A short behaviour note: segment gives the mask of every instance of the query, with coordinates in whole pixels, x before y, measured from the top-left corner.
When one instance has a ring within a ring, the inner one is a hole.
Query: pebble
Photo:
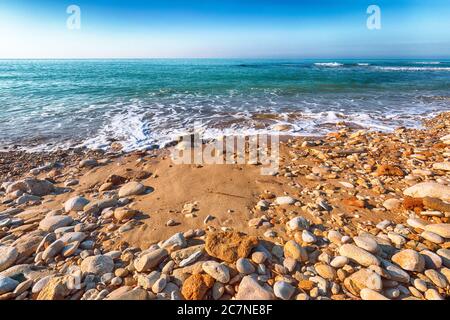
[[[284,281],[277,281],[274,285],[274,292],[275,296],[283,300],[290,300],[295,291],[294,287],[288,283]]]
[[[363,266],[377,265],[381,264],[377,257],[368,252],[363,249],[351,244],[345,244],[340,247],[339,251],[340,255],[344,256],[358,263]]]
[[[341,268],[347,264],[348,264],[349,260],[347,257],[341,256],[336,256],[330,263],[330,265],[335,268]]]
[[[416,218],[410,218],[407,220],[407,224],[413,228],[425,229],[425,226],[430,223],[422,219]]]
[[[73,219],[69,216],[63,216],[57,215],[55,216],[49,216],[43,219],[39,224],[39,229],[44,230],[42,231],[52,232],[59,228],[68,226],[69,225],[73,223]]]
[[[168,254],[167,250],[160,248],[162,249],[157,249],[149,253],[147,253],[141,256],[134,262],[134,266],[138,272],[143,272],[150,271],[159,264],[162,260],[168,256]]]
[[[14,290],[19,284],[19,282],[15,280],[8,277],[0,276],[0,295],[14,291]]]
[[[276,204],[281,206],[288,205],[292,205],[296,203],[296,200],[293,198],[289,196],[284,196],[282,197],[277,197],[275,201]]]
[[[425,261],[423,257],[417,252],[411,249],[405,249],[395,254],[391,259],[391,260],[405,270],[410,271],[422,272],[424,270],[425,266]]]
[[[437,254],[429,250],[422,250],[420,253],[420,255],[424,258],[425,262],[425,268],[428,269],[440,269],[443,263],[442,258]]]
[[[425,298],[428,300],[444,300],[436,289],[428,289],[425,293]]]
[[[138,195],[141,195],[145,193],[146,189],[146,187],[142,184],[138,182],[129,182],[120,188],[119,191],[118,196],[121,198]]]
[[[237,260],[236,264],[236,268],[238,271],[239,272],[246,275],[251,274],[255,272],[255,268],[252,263],[248,259],[244,258],[241,258]]]
[[[447,284],[448,284],[446,278],[439,272],[433,269],[428,269],[430,270],[425,270],[425,274],[437,287],[442,288],[446,288]]]
[[[83,211],[84,207],[89,203],[89,200],[88,200],[83,197],[77,196],[79,197],[74,197],[66,201],[64,205],[65,212],[68,213],[72,211],[76,211],[75,212],[79,211]]]
[[[406,243],[406,239],[402,236],[398,234],[393,232],[389,232],[388,235],[388,237],[392,242],[394,244],[398,247],[400,247]]]
[[[97,166],[98,164],[97,160],[95,159],[86,159],[79,162],[79,167],[82,168],[92,168]]]
[[[376,241],[366,236],[356,236],[358,237],[354,237],[353,239],[355,243],[358,247],[363,249],[369,252],[373,253],[377,253],[378,249],[378,245]]]
[[[335,280],[337,275],[335,270],[330,266],[326,264],[316,264],[315,267],[316,272],[323,278],[327,280]]]
[[[428,288],[426,281],[425,281],[421,279],[416,278],[413,282],[414,287],[421,292],[425,292]]]
[[[295,231],[299,231],[306,230],[310,227],[310,223],[306,218],[302,217],[296,217],[292,219],[287,223],[288,230]]]
[[[306,230],[303,230],[302,235],[302,240],[306,243],[315,243],[317,240],[317,238],[310,232]]]
[[[64,247],[64,242],[60,240],[56,240],[56,241],[49,245],[45,250],[42,255],[42,260],[46,261],[51,259],[61,252]]]
[[[0,272],[5,270],[12,266],[16,260],[18,258],[19,254],[16,248],[8,246],[0,246]]]
[[[275,296],[272,289],[268,285],[260,284],[257,280],[250,276],[245,276],[242,280],[239,286],[238,292],[236,296],[236,300],[274,300]]]
[[[429,224],[426,226],[425,227],[425,231],[428,231],[436,234],[444,238],[450,238],[450,224],[446,224],[442,223],[440,224]]]
[[[165,288],[167,284],[167,282],[166,278],[160,278],[153,284],[152,288],[152,292],[156,294],[162,292]]]
[[[111,257],[110,257],[103,255],[98,255],[96,256],[92,256],[88,257],[82,261],[81,265],[81,269],[83,273],[89,273],[94,274],[100,276],[104,274],[113,272],[114,268],[114,263]]]
[[[443,265],[444,265],[448,268],[450,268],[450,249],[440,248],[442,249],[437,250],[437,252],[436,253],[441,257]]]
[[[421,236],[421,237],[431,242],[438,244],[444,243],[444,239],[440,236],[432,232],[428,231],[424,231],[420,234]]]
[[[284,249],[284,256],[292,258],[297,261],[304,262],[308,260],[308,255],[306,250],[293,240],[290,240],[285,244]]]
[[[339,232],[334,230],[330,230],[328,233],[327,238],[333,243],[339,245],[343,242],[341,242],[343,235]]]
[[[207,261],[202,264],[202,267],[203,271],[210,275],[212,277],[219,282],[226,284],[230,281],[230,275],[228,267],[226,265],[213,261]]]
[[[363,288],[360,293],[362,300],[390,300],[378,292],[368,288]]]
[[[47,284],[52,278],[54,276],[49,275],[49,276],[44,277],[38,280],[33,286],[31,291],[35,294],[40,292]]]
[[[252,254],[251,259],[254,263],[259,264],[261,264],[265,262],[267,258],[267,255],[263,252],[257,251]]]
[[[187,258],[181,261],[179,264],[180,267],[184,267],[189,265],[193,263],[199,259],[203,254],[203,251],[198,251],[194,253]]]
[[[423,198],[427,197],[436,198],[446,201],[450,200],[450,186],[448,186],[434,182],[424,182],[417,184],[404,190],[404,195],[409,196],[415,198]]]
[[[163,249],[171,247],[176,246],[183,248],[187,246],[187,242],[182,233],[177,233],[162,243],[160,247]]]

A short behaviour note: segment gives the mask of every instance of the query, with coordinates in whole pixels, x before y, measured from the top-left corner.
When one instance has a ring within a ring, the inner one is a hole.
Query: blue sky
[[[450,58],[450,0],[318,0],[312,1],[274,0],[184,0],[73,0],[69,1],[53,0],[0,0],[0,58],[228,58],[395,58],[399,57]],[[70,30],[66,27],[67,7],[74,4],[81,8],[81,30]],[[381,10],[381,30],[367,30],[367,6],[377,4]]]

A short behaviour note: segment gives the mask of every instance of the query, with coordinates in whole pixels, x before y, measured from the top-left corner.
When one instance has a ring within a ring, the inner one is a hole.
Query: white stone
[[[64,207],[66,212],[68,213],[72,211],[78,212],[76,211],[83,211],[84,207],[89,203],[89,201],[83,197],[81,197],[77,196],[79,197],[74,197],[66,201]]]
[[[407,196],[418,198],[431,197],[440,199],[446,201],[450,200],[450,186],[441,184],[434,182],[422,182],[406,189],[403,193]]]
[[[8,246],[0,246],[0,272],[5,270],[12,266],[16,260],[19,254],[16,248]]]

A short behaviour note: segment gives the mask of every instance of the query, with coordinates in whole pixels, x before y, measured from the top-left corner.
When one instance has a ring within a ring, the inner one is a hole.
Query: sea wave
[[[422,62],[415,62],[415,64],[428,65],[438,65],[442,63],[439,61],[424,61]]]
[[[387,71],[450,71],[450,67],[402,67],[398,66],[394,67],[380,66],[376,66],[378,67],[374,67],[378,70]]]
[[[314,63],[315,66],[326,67],[339,67],[344,66],[344,64],[336,62],[331,62],[327,63]]]
[[[169,128],[159,128],[155,126],[155,121],[148,122],[136,108],[127,112],[113,116],[108,124],[99,130],[95,136],[84,141],[79,146],[91,149],[107,149],[113,140],[120,142],[124,151],[132,151],[165,146],[174,141],[179,137],[194,130],[199,130],[204,140],[215,139],[224,136],[246,136],[260,134],[271,134],[276,133],[281,124],[284,130],[280,133],[295,136],[314,136],[321,135],[336,131],[343,127],[348,127],[358,129],[376,130],[389,132],[400,126],[420,127],[422,120],[435,114],[431,113],[427,114],[422,113],[416,114],[388,113],[384,114],[380,113],[358,112],[348,113],[330,110],[328,111],[316,112],[309,110],[276,114],[272,117],[267,116],[259,117],[252,113],[242,113],[224,126],[222,122],[209,121],[188,121],[180,125]]]

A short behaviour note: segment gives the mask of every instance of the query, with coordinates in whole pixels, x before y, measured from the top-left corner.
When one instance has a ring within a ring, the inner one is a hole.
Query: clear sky
[[[444,0],[279,0],[59,0],[0,0],[0,58],[228,58],[396,58],[401,57],[450,58],[450,0]],[[381,30],[370,30],[365,26],[369,15],[365,12],[370,4],[377,4],[381,10]],[[65,24],[69,16],[66,12],[67,7],[73,4],[81,8],[81,30],[69,30]]]

